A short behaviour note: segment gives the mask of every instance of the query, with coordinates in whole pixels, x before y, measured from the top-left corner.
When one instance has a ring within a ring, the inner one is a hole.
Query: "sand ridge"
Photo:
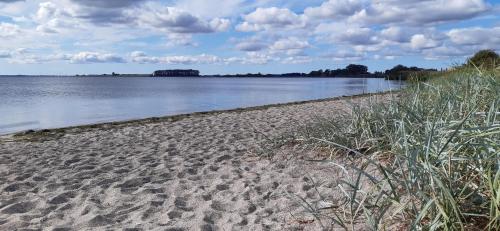
[[[43,140],[0,140],[0,230],[32,229],[37,230],[280,230],[285,229],[316,230],[322,227],[296,199],[305,198],[319,206],[325,201],[318,189],[327,192],[335,186],[337,172],[327,164],[296,159],[291,160],[262,158],[256,153],[267,140],[316,118],[346,112],[349,104],[364,101],[366,96],[346,99],[321,101],[255,109],[196,115],[177,120],[169,120],[120,126],[110,126],[81,129],[73,128],[59,136]]]

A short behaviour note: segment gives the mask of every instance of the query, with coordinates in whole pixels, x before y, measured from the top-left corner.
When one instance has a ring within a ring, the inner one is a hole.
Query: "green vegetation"
[[[478,52],[474,55],[474,56],[469,59],[468,58],[467,65],[470,66],[474,66],[485,69],[492,69],[496,68],[500,66],[500,59],[499,55],[492,50],[482,50]]]
[[[313,77],[335,77],[356,76],[363,76],[370,75],[372,74],[368,72],[368,67],[363,65],[353,64],[349,64],[349,65],[342,69],[338,69],[332,70],[328,69],[324,70],[312,71],[308,74],[308,76]]]
[[[210,76],[231,77],[348,77],[355,78],[353,77],[366,78],[385,78],[384,74],[380,72],[372,73],[368,72],[368,67],[363,65],[354,64],[350,64],[344,68],[340,69],[340,68],[332,70],[328,69],[322,70],[324,69],[316,70],[312,71],[308,73],[294,73],[272,74],[264,74],[260,73],[254,74],[250,73],[244,74],[214,75]]]
[[[415,67],[407,67],[403,65],[398,65],[389,70],[386,70],[385,73],[386,79],[393,80],[415,80],[420,81],[424,79],[428,76],[436,73],[438,71],[435,69],[427,69]]]
[[[355,106],[349,115],[341,115],[306,126],[297,134],[293,135],[292,139],[302,141],[315,148],[327,148],[334,153],[350,156],[349,164],[334,164],[349,173],[338,185],[345,198],[345,203],[336,204],[327,215],[321,213],[322,219],[349,230],[355,230],[358,223],[366,223],[374,230],[500,230],[500,75],[498,70],[464,67],[452,71],[441,73],[426,82],[416,82],[404,90],[392,95],[392,100],[383,102],[377,101]]]

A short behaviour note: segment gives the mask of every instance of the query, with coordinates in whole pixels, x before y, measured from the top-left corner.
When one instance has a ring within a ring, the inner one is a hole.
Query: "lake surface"
[[[400,88],[398,82],[376,79],[324,78],[136,78],[84,77],[0,77],[0,135],[32,129],[56,128],[70,126],[180,114],[195,112],[236,108],[297,101],[309,100],[356,94],[377,92]]]

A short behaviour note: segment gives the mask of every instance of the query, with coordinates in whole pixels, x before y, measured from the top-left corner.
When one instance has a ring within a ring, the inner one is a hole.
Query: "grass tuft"
[[[399,228],[414,230],[500,230],[500,76],[498,70],[461,69],[431,76],[427,82],[415,82],[387,102],[374,101],[361,105],[354,105],[350,113],[310,124],[292,136],[294,140],[300,140],[313,147],[326,147],[338,154],[347,154],[353,158],[352,163],[340,168],[349,169],[352,174],[344,180],[338,186],[348,200],[343,207],[331,212],[331,223],[349,230],[355,230],[358,223],[363,222],[375,230]]]

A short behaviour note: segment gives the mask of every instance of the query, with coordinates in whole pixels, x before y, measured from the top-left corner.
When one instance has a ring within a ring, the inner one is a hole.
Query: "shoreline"
[[[56,128],[38,129],[29,129],[21,131],[3,134],[0,134],[0,143],[3,139],[12,137],[15,138],[22,138],[28,136],[52,135],[63,134],[69,131],[77,129],[80,132],[95,129],[111,129],[114,127],[119,127],[131,125],[138,125],[151,123],[168,122],[173,122],[196,116],[201,116],[214,115],[224,113],[238,113],[257,110],[264,110],[270,108],[313,103],[334,101],[360,98],[365,97],[389,94],[398,92],[398,90],[389,91],[374,93],[367,93],[348,96],[346,95],[328,98],[281,103],[247,107],[242,107],[230,109],[204,111],[165,116],[141,118],[142,119],[134,119],[119,121],[114,121],[79,125]]]
[[[387,76],[371,75],[355,75],[333,76],[282,76],[278,75],[262,76],[241,76],[231,75],[227,76],[223,75],[211,75],[189,76],[156,76],[145,74],[132,74],[128,75],[124,74],[115,76],[111,75],[0,75],[0,78],[21,78],[25,77],[28,78],[32,77],[37,78],[51,77],[66,78],[149,78],[153,79],[168,78],[232,78],[236,79],[241,78],[274,78],[278,79],[282,78],[299,78],[322,79],[336,79],[334,78],[340,79],[344,78],[351,79],[364,79],[362,78],[371,79],[384,79],[390,81],[398,81],[396,80],[391,80],[387,79]]]

